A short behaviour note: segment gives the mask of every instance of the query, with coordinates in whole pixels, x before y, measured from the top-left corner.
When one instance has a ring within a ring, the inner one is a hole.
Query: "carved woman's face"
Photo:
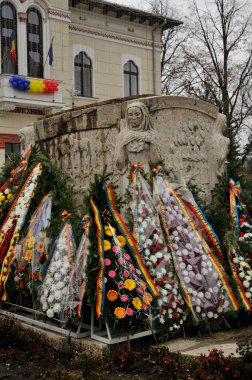
[[[130,107],[127,112],[128,122],[130,126],[133,130],[139,128],[143,120],[143,115],[141,109],[138,107]]]

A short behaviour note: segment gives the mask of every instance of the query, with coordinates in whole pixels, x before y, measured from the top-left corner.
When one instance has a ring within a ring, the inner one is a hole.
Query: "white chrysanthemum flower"
[[[53,306],[53,310],[55,313],[59,313],[61,311],[61,307],[60,303],[55,303],[54,308]]]
[[[53,282],[53,280],[51,276],[49,274],[46,278],[45,285],[50,286]]]
[[[162,324],[166,323],[165,322],[165,320],[162,315],[159,319],[159,322]]]
[[[150,258],[151,262],[153,262],[155,264],[157,261],[157,257],[156,259],[155,255],[151,255]]]
[[[136,220],[140,223],[144,222],[142,221],[144,220],[140,217]]]
[[[54,296],[51,294],[48,298],[48,303],[51,304],[54,302]]]
[[[145,249],[144,253],[145,253],[146,256],[149,256],[150,254],[150,250],[149,249]]]
[[[54,264],[54,263],[50,266],[49,271],[52,275],[53,274],[57,271],[57,269],[55,265]]]
[[[156,275],[157,280],[158,279],[162,278],[162,276],[161,272],[157,272]]]
[[[47,314],[48,317],[51,318],[54,316],[54,312],[53,309],[48,309],[46,314]]]
[[[166,274],[166,272],[165,268],[161,268],[161,272],[162,274]]]
[[[251,298],[252,294],[250,292],[246,292],[246,296],[248,299]]]
[[[53,283],[50,290],[51,292],[55,292],[57,289],[56,285],[57,284]]]
[[[60,269],[60,272],[63,277],[64,276],[68,273],[68,272],[67,268],[63,267]]]
[[[245,288],[249,288],[250,286],[249,282],[247,281],[243,281],[243,285]]]
[[[46,302],[42,304],[42,310],[45,312],[48,308],[48,304]]]
[[[64,282],[60,281],[56,284],[56,288],[59,290],[63,288],[64,286]]]
[[[168,294],[167,290],[163,288],[162,290],[161,288],[161,293],[164,297],[165,296]]]
[[[155,255],[157,259],[159,259],[163,257],[163,256],[162,252],[156,252]]]
[[[62,291],[58,290],[57,290],[54,295],[55,299],[57,300],[61,300],[62,296]]]
[[[161,307],[163,303],[162,299],[159,298],[158,301],[158,305]]]
[[[173,288],[172,287],[170,284],[165,284],[165,288],[169,290]]]
[[[62,276],[61,277],[60,273],[56,272],[54,275],[54,279],[56,282],[60,281],[60,280]]]
[[[152,244],[152,240],[148,239],[146,241],[146,245],[149,246],[153,245]]]

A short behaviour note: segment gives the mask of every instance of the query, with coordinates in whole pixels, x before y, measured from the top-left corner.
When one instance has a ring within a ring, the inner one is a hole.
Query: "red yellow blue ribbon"
[[[97,235],[98,251],[100,266],[99,272],[97,277],[96,288],[97,290],[96,309],[97,318],[99,319],[100,318],[102,314],[104,309],[105,295],[105,287],[104,274],[105,270],[104,253],[104,234],[101,219],[100,213],[97,207],[92,198],[91,197],[90,202],[95,217],[94,219],[96,224],[97,230]]]

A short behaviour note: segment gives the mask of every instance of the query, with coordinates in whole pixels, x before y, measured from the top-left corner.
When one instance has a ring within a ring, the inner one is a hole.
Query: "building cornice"
[[[48,11],[48,17],[51,19],[56,19],[65,22],[71,22],[71,16],[70,18],[71,12],[62,10],[63,9],[53,8],[49,8]]]
[[[93,28],[77,24],[71,23],[69,27],[70,32],[78,34],[82,34],[88,36],[89,36],[100,39],[104,39],[109,41],[118,42],[118,43],[130,45],[152,50],[153,49],[153,45],[151,40],[150,40],[135,38],[125,35],[106,31],[101,29]],[[157,49],[161,49],[161,43],[155,43],[155,48]]]

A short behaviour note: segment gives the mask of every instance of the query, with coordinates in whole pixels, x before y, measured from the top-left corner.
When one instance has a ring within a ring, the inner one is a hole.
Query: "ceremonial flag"
[[[10,50],[11,60],[13,64],[16,62],[16,49],[14,37],[14,32],[12,32],[10,38]]]
[[[49,65],[52,65],[53,61],[53,43],[52,45],[53,41],[52,39],[48,53],[49,61]]]

